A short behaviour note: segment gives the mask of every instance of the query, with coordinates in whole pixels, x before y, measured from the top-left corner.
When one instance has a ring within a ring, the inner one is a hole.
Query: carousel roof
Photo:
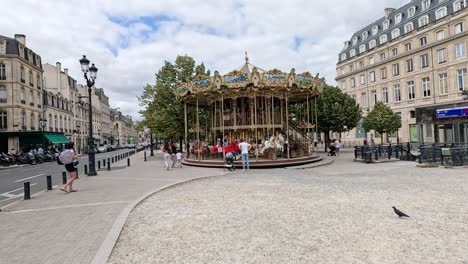
[[[242,65],[226,75],[220,75],[218,71],[215,71],[214,76],[208,76],[198,75],[191,81],[184,83],[179,83],[176,87],[175,92],[179,99],[186,102],[194,101],[194,99],[201,99],[205,101],[213,99],[219,99],[222,93],[225,97],[234,96],[232,97],[258,95],[267,94],[277,96],[282,96],[287,94],[298,99],[305,98],[307,94],[314,96],[318,96],[323,88],[326,84],[324,78],[319,78],[319,75],[313,76],[308,71],[297,75],[294,68],[288,73],[283,72],[277,69],[266,71],[255,66],[249,63],[247,55],[246,62]]]

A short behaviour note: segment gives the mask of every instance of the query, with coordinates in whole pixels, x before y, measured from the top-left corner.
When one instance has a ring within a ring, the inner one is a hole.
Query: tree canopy
[[[364,119],[363,124],[364,129],[368,131],[373,130],[381,134],[381,139],[383,139],[383,133],[387,132],[391,133],[397,131],[401,126],[401,117],[396,113],[392,111],[390,107],[387,106],[381,102],[377,102],[374,107],[367,115]]]

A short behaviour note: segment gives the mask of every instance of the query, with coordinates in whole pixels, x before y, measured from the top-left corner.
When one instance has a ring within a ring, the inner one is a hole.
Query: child
[[[183,154],[182,156],[181,150],[178,150],[178,151],[176,155],[176,164],[182,168],[182,164],[181,161],[182,163],[182,158]]]

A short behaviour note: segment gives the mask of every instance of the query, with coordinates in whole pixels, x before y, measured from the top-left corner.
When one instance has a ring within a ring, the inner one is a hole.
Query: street
[[[0,170],[0,208],[17,200],[23,198],[23,184],[28,181],[30,182],[31,190],[31,195],[44,190],[47,188],[46,183],[46,176],[51,175],[53,185],[62,185],[62,172],[65,171],[64,166],[60,166],[55,161],[34,165],[28,165],[20,167],[4,169]],[[131,151],[130,149],[124,149],[120,150],[96,154],[96,171],[98,168],[98,161],[101,161],[101,167],[102,165],[102,160],[124,153]],[[88,165],[88,156],[84,156],[79,158],[80,164],[77,166],[79,177],[84,177],[84,165]]]

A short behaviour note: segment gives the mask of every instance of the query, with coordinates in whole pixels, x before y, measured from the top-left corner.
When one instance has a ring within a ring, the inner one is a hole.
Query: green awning
[[[52,144],[64,144],[69,142],[69,139],[63,135],[61,134],[45,134],[46,139]]]

